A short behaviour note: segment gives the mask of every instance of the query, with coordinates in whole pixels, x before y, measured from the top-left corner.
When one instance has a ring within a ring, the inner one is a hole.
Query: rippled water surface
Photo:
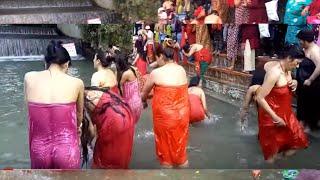
[[[257,124],[256,117],[252,115],[249,118],[248,126],[244,131],[240,131],[239,116],[239,109],[226,103],[208,97],[208,107],[213,116],[201,123],[190,125],[190,139],[188,147],[188,153],[191,168],[237,169],[252,168],[320,168],[320,157],[319,153],[320,145],[319,138],[312,136],[310,137],[311,143],[309,148],[288,159],[282,160],[273,165],[269,165],[264,162],[257,140]],[[43,69],[43,63],[39,61],[33,62],[0,62],[0,149],[0,168],[8,167],[21,168],[30,168],[28,145],[28,140],[26,110],[24,105],[23,84],[23,78],[25,73],[29,71]],[[134,150],[133,158],[130,167],[135,169],[148,168],[160,168],[155,155],[154,140],[152,125],[152,117],[150,109],[146,109],[136,128]],[[93,72],[92,62],[86,61],[78,61],[73,63],[73,67],[70,69],[69,73],[84,80],[85,84],[89,84],[90,78]]]

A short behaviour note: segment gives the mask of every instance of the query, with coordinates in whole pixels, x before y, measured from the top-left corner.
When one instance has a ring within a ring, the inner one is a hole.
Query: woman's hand
[[[317,14],[316,15],[317,19],[320,19],[320,12]]]
[[[244,122],[246,117],[248,113],[248,108],[242,108],[240,112],[240,122],[243,123]]]
[[[308,15],[309,7],[307,6],[302,10],[301,15],[302,16],[307,16]]]
[[[296,91],[298,83],[297,80],[290,80],[288,83],[289,86],[293,92]]]
[[[277,116],[273,118],[273,123],[277,125],[278,126],[286,126],[286,124],[284,120],[282,118],[278,116]]]
[[[312,82],[310,82],[312,81],[308,79],[304,81],[304,85],[306,86],[310,86]]]

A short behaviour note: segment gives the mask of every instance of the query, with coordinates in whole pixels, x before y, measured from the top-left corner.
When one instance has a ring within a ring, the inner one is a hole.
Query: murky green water
[[[278,168],[320,168],[320,157],[319,153],[320,145],[319,138],[311,137],[311,143],[309,148],[286,160],[282,160],[273,165],[269,165],[264,162],[257,140],[257,122],[256,117],[252,116],[249,119],[250,123],[246,133],[240,132],[240,127],[238,121],[238,108],[212,98],[208,98],[208,106],[210,111],[214,114],[213,118],[202,123],[194,125],[190,127],[190,139],[188,149],[190,168],[205,169],[225,169]],[[34,70],[43,70],[43,62],[36,61],[34,62],[0,62],[0,149],[0,168],[8,167],[19,168],[30,168],[29,159],[26,110],[24,105],[23,84],[23,77],[26,72]],[[160,167],[156,159],[152,127],[152,116],[149,108],[143,114],[136,128],[134,151],[133,158],[130,167],[136,169],[153,169]],[[70,73],[83,79],[88,86],[92,74],[94,70],[90,61],[78,61],[73,63]]]

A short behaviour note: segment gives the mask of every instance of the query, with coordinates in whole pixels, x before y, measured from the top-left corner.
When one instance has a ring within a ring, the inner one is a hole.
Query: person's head
[[[291,45],[287,47],[286,48],[284,55],[284,59],[286,63],[285,63],[286,65],[285,66],[286,70],[290,71],[298,67],[299,64],[305,56],[304,51],[302,49],[295,45]]]
[[[114,60],[114,57],[109,53],[107,53],[103,51],[100,49],[99,49],[96,54],[93,61],[94,63],[94,68],[97,69],[103,67],[101,68],[106,68],[110,66]]]
[[[219,16],[219,14],[217,10],[213,10],[212,9],[211,14],[213,14],[217,16]]]
[[[174,49],[170,47],[162,47],[161,45],[157,45],[155,49],[155,54],[156,60],[159,66],[163,65],[167,62],[171,60],[173,60],[174,53]]]
[[[62,46],[62,42],[60,41],[51,41],[47,47],[46,51],[45,60],[45,65],[47,70],[51,65],[55,64],[60,66],[64,72],[67,72],[68,67],[71,65],[71,59],[69,54],[67,50]]]
[[[200,77],[198,76],[194,76],[196,77],[192,77],[189,82],[189,86],[187,87],[192,87],[199,86],[200,81]]]
[[[186,53],[190,53],[189,52],[191,48],[190,44],[186,43],[183,47],[183,51]]]
[[[202,0],[195,0],[194,3],[195,7],[198,7],[203,5],[203,4]]]
[[[302,48],[308,48],[311,43],[314,42],[315,38],[315,34],[313,30],[310,30],[304,29],[300,31],[299,32],[297,35],[298,40],[299,39],[300,44]]]
[[[123,53],[117,54],[114,59],[116,60],[114,61],[117,69],[117,72],[123,72],[127,70],[131,67],[131,65],[128,61],[128,56],[126,54]]]
[[[143,40],[143,37],[140,33],[138,36],[138,40],[141,40],[139,41]]]

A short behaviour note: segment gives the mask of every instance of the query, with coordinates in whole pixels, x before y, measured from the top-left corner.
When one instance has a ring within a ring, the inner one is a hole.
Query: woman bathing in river
[[[47,52],[45,56],[46,65],[47,69],[43,71],[26,73],[25,78],[25,96],[28,106],[29,128],[29,142],[31,165],[31,169],[80,169],[80,157],[79,138],[77,128],[80,133],[81,123],[83,116],[83,102],[84,86],[82,80],[68,75],[67,70],[71,63],[71,59],[66,49],[62,47],[61,42],[52,41],[47,48]]]
[[[270,163],[273,163],[276,159],[277,155],[281,153],[286,156],[292,155],[299,149],[303,149],[308,147],[308,141],[306,136],[303,131],[303,128],[298,121],[292,110],[291,104],[292,100],[292,91],[295,91],[297,84],[292,80],[290,71],[295,68],[296,68],[300,61],[299,59],[304,58],[304,53],[296,47],[291,47],[288,52],[286,58],[277,62],[275,61],[269,62],[265,64],[264,68],[266,72],[262,86],[256,85],[250,87],[244,104],[245,108],[247,107],[253,95],[255,94],[255,98],[258,105],[259,133],[259,142],[264,155],[265,160]]]

